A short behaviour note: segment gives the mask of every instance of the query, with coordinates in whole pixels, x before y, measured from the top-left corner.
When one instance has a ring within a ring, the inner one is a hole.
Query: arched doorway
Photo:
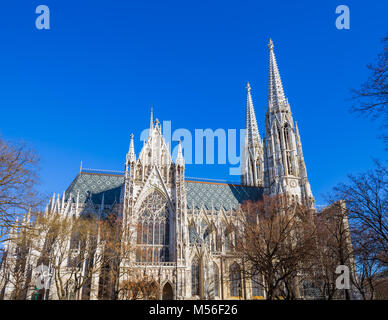
[[[173,300],[173,290],[171,284],[167,282],[164,286],[163,288],[162,295],[162,300]]]

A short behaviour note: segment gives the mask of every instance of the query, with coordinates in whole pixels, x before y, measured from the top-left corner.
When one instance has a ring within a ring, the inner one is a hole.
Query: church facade
[[[130,257],[121,263],[121,268],[137,268],[157,281],[160,289],[159,299],[254,299],[265,298],[263,288],[241,277],[241,262],[230,250],[230,245],[234,240],[227,227],[228,223],[244,201],[260,201],[264,194],[270,195],[287,194],[295,200],[314,208],[314,201],[307,175],[299,130],[293,119],[290,106],[284,92],[274,52],[273,43],[269,41],[269,72],[268,105],[265,118],[265,140],[260,137],[249,82],[247,88],[245,145],[240,185],[185,178],[185,163],[181,144],[179,142],[177,158],[173,160],[163,136],[160,122],[151,115],[149,136],[140,153],[136,155],[134,148],[134,138],[131,134],[130,146],[126,157],[124,174],[86,170],[81,170],[61,198],[54,195],[47,207],[46,214],[57,213],[66,216],[79,216],[87,212],[100,215],[118,208],[123,220],[123,241],[129,241],[136,249]],[[91,285],[90,299],[98,299],[98,278]],[[13,289],[10,281],[3,289],[4,299],[11,294]],[[56,299],[55,288],[52,284],[48,298]],[[6,246],[9,252],[15,249],[10,241]],[[35,268],[36,260],[29,259],[30,268]],[[0,272],[4,272],[7,265],[5,261]]]

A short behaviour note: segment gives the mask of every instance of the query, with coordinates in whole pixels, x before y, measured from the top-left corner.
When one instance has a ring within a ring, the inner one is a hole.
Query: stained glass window
[[[240,267],[235,261],[230,267],[230,295],[234,297],[238,297],[241,296],[241,278]]]
[[[168,208],[167,199],[158,191],[155,190],[149,194],[142,203],[140,207],[137,228],[137,241],[138,247],[137,262],[152,262],[169,261],[169,252],[168,248],[169,242],[169,233]]]
[[[192,278],[192,296],[199,295],[199,275],[200,277],[199,270],[199,263],[198,258],[194,258],[192,262],[191,270]]]
[[[217,297],[219,296],[219,272],[218,267],[216,263],[213,263],[213,268],[214,286],[214,296]]]
[[[252,287],[252,296],[264,296],[263,289],[263,285],[262,276],[254,270],[252,270],[252,274],[253,274],[251,281]]]

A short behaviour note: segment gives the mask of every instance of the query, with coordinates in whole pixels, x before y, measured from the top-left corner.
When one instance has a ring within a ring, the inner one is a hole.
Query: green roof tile
[[[222,207],[227,210],[233,209],[234,210],[238,208],[243,202],[249,200],[256,201],[262,199],[263,190],[262,188],[242,186],[240,185],[215,183],[192,181],[185,181],[186,191],[187,208],[191,210],[194,202],[194,209],[198,209],[203,205],[207,210],[211,209],[213,204],[214,209],[218,210]]]
[[[96,204],[101,204],[102,198],[102,194],[104,194],[104,203],[110,205],[115,202],[120,202],[120,194],[124,179],[123,175],[104,174],[90,173],[83,173],[78,174],[69,187],[66,191],[66,200],[72,193],[72,198],[76,199],[78,191],[80,196],[80,202],[84,203],[90,199]]]
[[[247,200],[256,201],[262,199],[263,188],[250,187],[232,184],[197,181],[185,181],[186,190],[187,208],[191,210],[194,202],[194,209],[200,209],[203,205],[205,209],[210,210],[213,204],[214,209],[218,210],[222,207],[227,210],[233,209],[237,209],[240,204]],[[104,195],[104,203],[110,205],[120,200],[120,195],[124,179],[123,175],[83,172],[78,174],[66,191],[66,200],[72,193],[72,197],[75,201],[78,191],[80,196],[80,202],[85,204],[90,198],[94,204],[101,204],[103,193]]]

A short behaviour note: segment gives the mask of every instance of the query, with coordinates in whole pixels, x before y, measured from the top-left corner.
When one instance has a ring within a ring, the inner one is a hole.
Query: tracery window
[[[139,215],[137,227],[137,247],[136,258],[138,262],[155,262],[153,263],[169,261],[169,231],[168,210],[167,199],[162,194],[155,190],[148,195],[141,205],[139,211]]]
[[[230,249],[230,234],[228,229],[225,229],[224,234],[224,247],[225,251],[229,251]]]
[[[200,276],[199,261],[197,257],[195,257],[192,262],[191,271],[192,278],[192,282],[191,287],[192,285],[192,296],[198,295],[198,297],[200,293],[199,290],[199,284],[200,280],[199,278]]]
[[[211,226],[207,224],[203,219],[201,223],[201,228],[203,235],[203,239],[205,242],[209,242],[210,235],[211,231]]]
[[[258,273],[252,268],[252,273],[253,275],[251,280],[252,288],[252,296],[264,296],[264,294],[262,276]]]
[[[222,239],[221,235],[217,232],[217,229],[216,232],[216,251],[222,251]]]
[[[241,296],[241,277],[240,266],[236,262],[231,265],[229,270],[230,276],[230,296],[234,297],[238,297]]]
[[[286,123],[284,127],[284,134],[285,144],[285,148],[286,150],[290,150],[291,149],[290,146],[289,128],[289,127],[287,123]]]
[[[213,271],[214,289],[214,296],[217,297],[219,296],[219,270],[217,264],[213,262]]]

